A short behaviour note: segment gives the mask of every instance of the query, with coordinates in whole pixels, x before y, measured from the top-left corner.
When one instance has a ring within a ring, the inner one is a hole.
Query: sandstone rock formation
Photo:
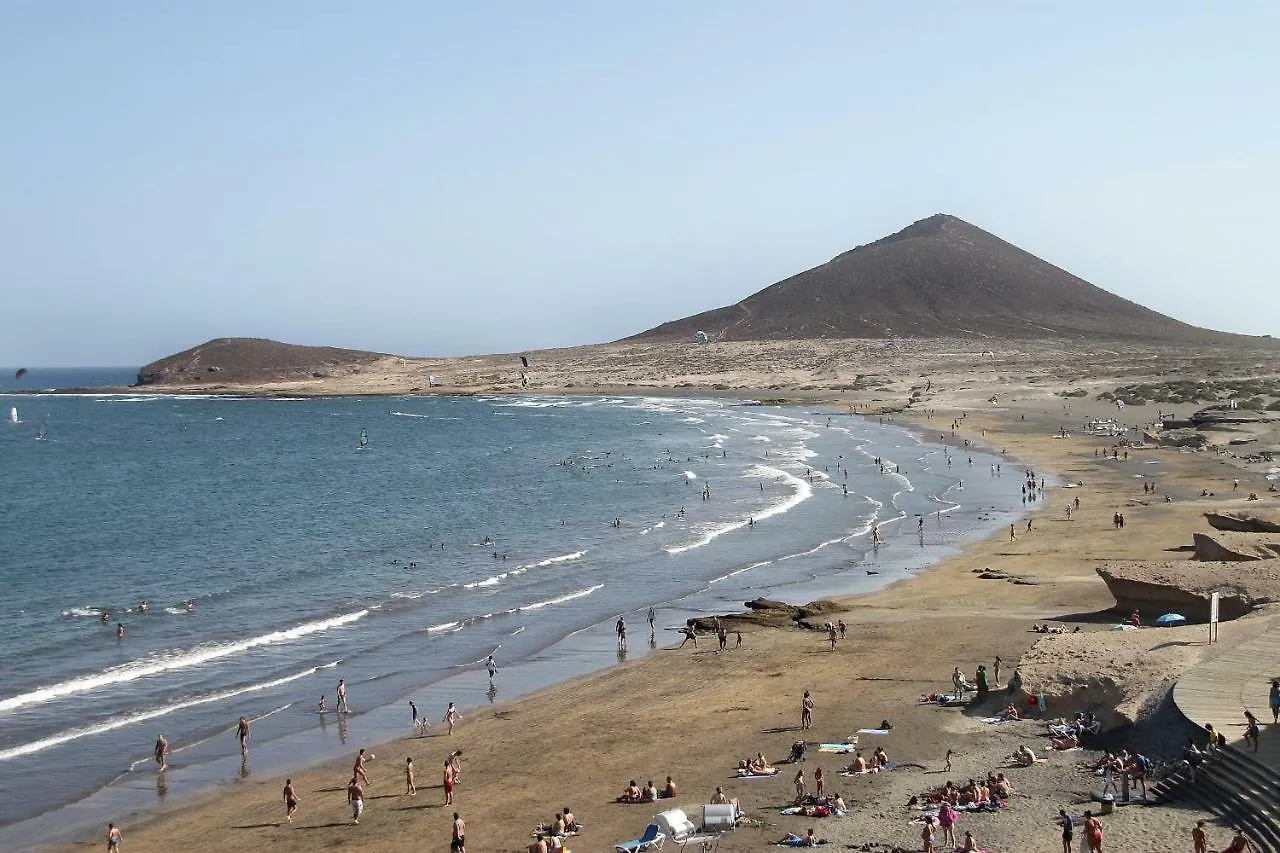
[[[1237,618],[1257,607],[1280,599],[1280,561],[1259,560],[1248,562],[1211,562],[1189,561],[1152,563],[1146,562],[1120,562],[1096,569],[1117,601],[1116,610],[1124,615],[1137,608],[1149,619],[1166,612],[1178,612],[1194,623],[1208,621],[1211,595],[1215,591],[1220,593],[1220,618],[1225,621]]]
[[[1252,533],[1280,533],[1280,510],[1262,508],[1219,512],[1206,512],[1204,515],[1210,526],[1218,530]]]
[[[1280,542],[1263,538],[1256,534],[1236,533],[1223,531],[1215,534],[1194,533],[1195,559],[1202,561],[1250,561],[1277,558],[1280,554]]]

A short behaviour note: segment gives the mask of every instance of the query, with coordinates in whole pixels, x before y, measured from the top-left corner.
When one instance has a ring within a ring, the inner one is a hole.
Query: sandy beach
[[[885,844],[920,850],[919,829],[907,800],[950,779],[960,781],[994,771],[1021,742],[1044,751],[1044,722],[1032,720],[996,725],[981,722],[1004,706],[1003,694],[963,710],[918,704],[920,695],[947,689],[953,665],[968,673],[1003,658],[1002,683],[1025,654],[1043,672],[1046,639],[1029,628],[1045,620],[1086,631],[1079,654],[1046,656],[1086,680],[1113,655],[1119,712],[1131,719],[1159,708],[1173,678],[1206,653],[1201,626],[1120,635],[1109,632],[1114,600],[1094,569],[1113,560],[1167,559],[1204,525],[1200,514],[1268,486],[1261,476],[1213,452],[1150,451],[1158,466],[1101,458],[1114,439],[1076,435],[1083,420],[1117,412],[1106,402],[1055,396],[1067,384],[964,378],[957,370],[914,410],[892,416],[934,438],[945,437],[962,461],[965,439],[1008,453],[1001,474],[1017,490],[1024,465],[1079,487],[1050,488],[1011,537],[998,535],[883,591],[846,600],[822,619],[845,620],[849,635],[830,651],[823,631],[747,625],[741,647],[718,651],[712,637],[677,650],[669,635],[656,638],[665,649],[642,661],[622,664],[465,717],[451,737],[437,724],[429,734],[376,745],[352,744],[352,757],[292,773],[302,803],[292,823],[284,822],[283,777],[253,777],[155,812],[120,816],[127,851],[257,849],[448,850],[452,810],[467,820],[467,846],[473,852],[526,850],[534,827],[568,805],[587,828],[568,848],[604,850],[638,835],[661,807],[681,807],[696,818],[719,785],[753,820],[719,841],[725,853],[759,849],[812,825],[818,836],[840,845]],[[960,825],[991,851],[1058,850],[1057,809],[1081,816],[1098,781],[1079,766],[1095,752],[1058,753],[1029,769],[1005,769],[1016,791],[1005,810],[962,818]],[[818,766],[850,805],[849,816],[817,820],[779,814],[795,797],[790,764],[773,779],[738,779],[737,761],[760,752],[777,763],[798,738],[812,744],[803,767],[811,791]],[[1185,845],[1195,819],[1211,820],[1211,847],[1228,837],[1209,815],[1186,809],[1134,807],[1106,818],[1109,849],[1168,849]],[[836,742],[884,720],[894,724],[890,734],[860,736],[866,754],[881,744],[899,767],[893,772],[849,778],[837,774],[850,757],[815,752],[817,742]],[[344,789],[359,745],[372,750],[365,816],[352,826]],[[681,789],[673,801],[631,805],[613,802],[630,780],[662,784],[669,775]],[[465,753],[453,807],[443,806],[442,766],[456,748]],[[831,403],[885,407],[888,390],[820,394]],[[1224,641],[1244,639],[1270,618],[1263,613],[1222,626]],[[801,694],[809,689],[817,706],[812,730],[799,731]],[[419,794],[404,796],[403,761],[413,757]],[[1125,409],[1127,424],[1154,419],[1157,404]],[[921,381],[903,371],[877,388],[907,388]],[[1141,483],[1158,468],[1160,498],[1145,496]],[[1051,373],[1054,361],[1039,353],[1027,357]],[[953,773],[941,773],[947,749],[955,750]],[[1131,738],[1160,746],[1139,724]],[[1076,497],[1081,503],[1069,520],[1064,509]],[[1127,518],[1122,531],[1111,523],[1117,511]],[[92,835],[66,850],[101,842]],[[1094,376],[1092,389],[1117,380]],[[1049,707],[1050,717],[1076,709]],[[978,577],[987,568],[1005,577]],[[1223,497],[1199,498],[1205,488]],[[1073,437],[1053,437],[1064,426]]]

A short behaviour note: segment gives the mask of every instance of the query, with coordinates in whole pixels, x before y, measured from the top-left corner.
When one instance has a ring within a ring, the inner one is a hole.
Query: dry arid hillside
[[[901,337],[1055,338],[1205,342],[1241,337],[1204,330],[1173,319],[1103,290],[952,215],[936,214],[885,238],[842,254],[828,262],[770,286],[736,304],[659,325],[628,340],[687,338],[702,329],[714,340],[835,339]]]

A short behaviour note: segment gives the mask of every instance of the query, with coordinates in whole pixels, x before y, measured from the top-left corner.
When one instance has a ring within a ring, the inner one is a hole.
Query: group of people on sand
[[[1033,623],[1032,632],[1043,634],[1064,634],[1068,633],[1066,626],[1060,625],[1051,625],[1047,622],[1042,625],[1038,623]],[[1083,631],[1080,626],[1076,626],[1070,633],[1079,633]]]
[[[970,829],[965,831],[962,844],[957,845],[954,833],[954,823],[944,824],[941,812],[938,817],[931,815],[925,816],[921,837],[925,853],[935,853],[938,849],[936,836],[938,832],[943,832],[945,849],[959,851],[963,853],[984,853]]]
[[[582,827],[569,807],[565,806],[561,812],[557,812],[554,818],[550,821],[538,824],[534,832],[535,840],[528,848],[529,853],[553,853],[565,849],[565,843],[569,837],[576,835],[581,831]]]
[[[862,774],[879,772],[891,768],[889,758],[886,751],[882,746],[878,746],[873,753],[870,761],[863,757],[861,750],[855,750],[854,758],[850,764],[841,771],[846,774]]]
[[[639,803],[652,802],[659,799],[676,797],[679,793],[678,787],[674,782],[672,776],[667,776],[665,785],[660,789],[650,780],[641,788],[633,778],[623,792],[616,798],[616,802],[623,803]]]

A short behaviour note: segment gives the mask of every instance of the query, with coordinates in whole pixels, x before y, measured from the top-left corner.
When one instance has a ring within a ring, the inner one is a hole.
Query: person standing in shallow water
[[[237,737],[239,742],[241,755],[247,757],[248,744],[250,736],[250,723],[243,715],[239,720],[237,726]]]

